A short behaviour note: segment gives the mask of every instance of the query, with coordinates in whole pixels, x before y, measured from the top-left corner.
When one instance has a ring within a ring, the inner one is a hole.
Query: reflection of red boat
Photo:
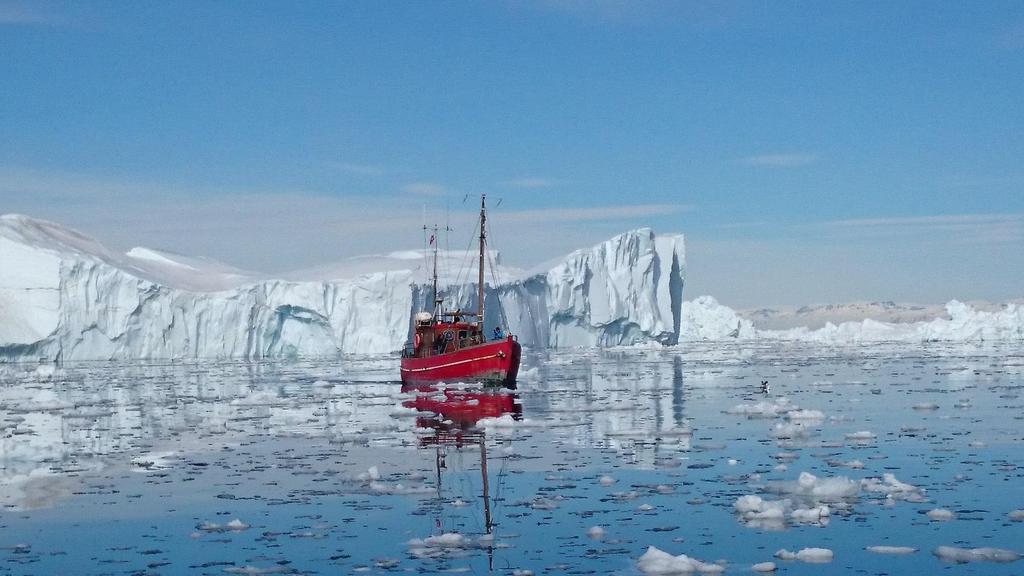
[[[414,340],[403,351],[400,370],[402,383],[450,381],[478,381],[490,384],[511,385],[516,381],[522,348],[513,335],[505,335],[499,326],[495,327],[495,339],[488,341],[484,329],[484,268],[486,237],[485,197],[481,198],[478,288],[478,309],[477,313],[457,311],[445,313],[442,308],[443,299],[438,297],[436,261],[436,237],[430,239],[435,247],[433,280],[434,312],[418,312],[414,318]],[[473,317],[475,321],[464,321],[462,317]]]
[[[515,396],[511,392],[501,389],[490,389],[466,390],[440,389],[426,384],[412,385],[407,384],[402,387],[404,393],[416,393],[416,397],[403,402],[403,406],[416,409],[421,412],[437,414],[447,423],[444,427],[461,429],[471,427],[484,418],[496,418],[508,413],[516,417],[522,410],[516,402]],[[423,418],[417,422],[420,427],[440,428],[444,423],[435,419]]]
[[[521,413],[521,408],[513,391],[503,388],[449,389],[420,383],[416,384],[403,384],[402,393],[415,394],[414,398],[403,401],[401,405],[425,413],[424,417],[417,418],[417,427],[434,430],[433,434],[421,438],[421,444],[425,447],[434,446],[438,496],[441,497],[442,471],[446,469],[446,455],[450,447],[460,450],[466,445],[479,445],[482,494],[484,506],[484,526],[487,535],[492,534],[494,523],[491,516],[491,501],[489,489],[487,443],[484,429],[474,427],[484,418],[494,418],[509,414],[518,419]],[[494,546],[487,545],[489,568],[493,569]],[[441,527],[441,520],[436,519],[437,526]]]

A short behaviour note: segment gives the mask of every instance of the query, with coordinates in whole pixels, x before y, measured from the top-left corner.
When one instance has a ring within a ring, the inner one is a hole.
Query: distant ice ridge
[[[319,278],[268,279],[212,261],[136,247],[125,254],[112,253],[92,238],[56,224],[18,215],[0,216],[0,360],[74,359],[319,357],[348,353],[372,354],[399,351],[409,336],[411,313],[426,308],[431,297],[421,271],[414,272],[423,255],[396,253],[381,257],[380,269],[373,271],[372,259],[354,259],[341,269],[324,267]],[[511,278],[486,288],[485,303],[491,313],[486,330],[497,324],[499,295],[510,328],[527,347],[627,345],[649,342],[672,344],[678,342],[685,268],[683,235],[657,236],[649,229],[639,229],[570,255],[548,271],[527,275],[502,267],[498,272]],[[447,308],[476,309],[476,284],[450,284],[443,287]]]
[[[702,296],[684,303],[681,308],[682,324],[679,339],[685,341],[702,340],[751,339],[804,342],[836,345],[864,343],[897,342],[907,343],[944,342],[1024,341],[1024,307],[1011,302],[998,310],[990,311],[979,310],[967,304],[954,300],[946,304],[945,310],[948,317],[909,323],[890,323],[868,319],[837,324],[828,323],[820,329],[796,328],[784,330],[762,330],[755,328],[751,321],[741,317],[732,309],[718,303],[712,296]]]

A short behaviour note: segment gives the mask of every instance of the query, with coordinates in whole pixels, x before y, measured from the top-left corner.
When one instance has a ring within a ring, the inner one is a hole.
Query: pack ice
[[[401,349],[409,334],[411,313],[425,308],[431,296],[421,269],[422,252],[398,252],[383,257],[353,259],[343,266],[321,269],[319,278],[313,273],[278,279],[261,277],[201,258],[191,258],[138,247],[123,254],[115,253],[89,237],[60,225],[19,215],[0,215],[0,359],[12,361],[45,359],[236,358],[313,357],[352,353],[388,353]],[[589,249],[575,251],[549,270],[528,274],[503,269],[508,280],[486,285],[485,304],[494,312],[500,297],[509,327],[526,346],[547,347],[638,344],[643,342],[676,343],[679,337],[684,276],[684,240],[682,235],[657,236],[649,229],[639,229],[615,237]],[[476,285],[447,278],[443,288],[448,308],[476,309]]]

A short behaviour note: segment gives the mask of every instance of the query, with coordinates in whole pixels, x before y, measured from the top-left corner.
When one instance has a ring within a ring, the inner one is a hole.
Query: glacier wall
[[[251,278],[241,274],[203,273],[191,259],[187,265],[139,248],[122,255],[111,253],[93,240],[58,225],[21,216],[0,216],[0,360],[70,360],[323,357],[344,354],[388,353],[400,350],[409,337],[411,313],[428,308],[429,291],[408,269],[375,272],[344,280],[291,281]],[[640,229],[615,237],[592,248],[575,252],[551,270],[485,286],[485,303],[489,309],[488,331],[503,313],[511,332],[525,345],[538,347],[634,344],[651,340],[670,345],[678,341],[685,265],[683,236],[656,237],[650,229]],[[444,287],[447,308],[475,309],[477,292],[475,283]],[[224,287],[217,290],[196,289],[196,285]]]
[[[685,267],[685,243],[682,235],[656,236],[650,229],[640,229],[608,240],[589,249],[573,252],[551,270],[485,288],[485,306],[489,319],[485,330],[489,331],[501,318],[524,345],[539,347],[565,347],[629,345],[652,341],[667,345],[678,343]],[[442,292],[447,308],[476,310],[477,293],[476,283],[445,288]],[[416,302],[420,309],[428,309],[429,289],[422,289]]]

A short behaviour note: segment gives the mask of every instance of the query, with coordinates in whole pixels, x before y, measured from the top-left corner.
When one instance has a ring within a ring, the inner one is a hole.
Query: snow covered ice
[[[401,349],[408,337],[412,313],[425,308],[429,293],[424,284],[421,253],[402,253],[354,259],[342,265],[288,275],[288,279],[262,278],[215,262],[136,247],[124,254],[112,253],[96,241],[59,225],[18,215],[0,216],[0,357],[12,360],[63,359],[332,357],[341,354],[391,353]],[[529,275],[502,267],[507,281],[497,286],[488,285],[485,300],[500,298],[512,332],[528,347],[559,347],[631,344],[648,341],[671,345],[678,340],[685,265],[682,235],[658,236],[646,228],[619,235],[592,248],[576,251],[549,270]],[[449,308],[475,309],[476,287],[449,279],[443,290]]]

